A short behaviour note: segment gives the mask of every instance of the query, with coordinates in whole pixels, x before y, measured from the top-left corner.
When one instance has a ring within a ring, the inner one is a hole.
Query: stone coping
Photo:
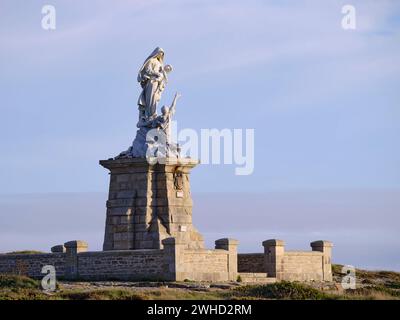
[[[284,254],[287,255],[314,255],[318,256],[323,255],[323,252],[315,251],[296,251],[292,250],[294,251],[285,251]]]
[[[118,250],[98,251],[94,251],[78,252],[77,254],[82,256],[87,255],[116,255],[147,254],[159,254],[163,253],[164,249],[135,249],[133,250]],[[16,254],[0,253],[0,258],[11,258],[15,257],[22,258],[28,258],[61,257],[66,256],[66,252],[48,252],[50,253],[27,254]]]
[[[124,167],[128,166],[131,167],[135,166],[139,167],[148,166],[166,165],[187,166],[197,166],[200,162],[199,160],[188,158],[171,158],[161,159],[162,163],[156,162],[156,158],[149,158],[149,162],[146,158],[125,158],[123,159],[116,159],[100,160],[99,163],[104,167],[109,169],[113,168]]]
[[[98,251],[94,251],[82,252],[78,253],[78,255],[83,256],[96,256],[94,255],[111,256],[117,255],[121,256],[125,255],[125,256],[129,255],[133,255],[138,254],[136,255],[151,254],[161,254],[165,251],[162,249],[135,249],[133,250],[116,250]]]
[[[45,252],[47,253],[28,254],[23,254],[25,253],[20,254],[16,253],[17,254],[0,253],[0,259],[3,258],[11,258],[15,257],[22,258],[32,258],[32,257],[36,258],[51,257],[64,256],[67,254],[64,252],[55,252],[57,253]]]
[[[291,250],[288,250],[284,251],[284,254],[295,255],[322,255],[323,253],[324,252],[316,251],[305,251]],[[246,255],[250,256],[251,255],[256,255],[263,256],[266,254],[262,253],[240,253],[239,251],[238,255]]]
[[[228,250],[222,249],[200,249],[202,248],[196,249],[188,249],[187,248],[183,249],[184,254],[185,253],[192,254],[200,254],[204,253],[208,254],[212,253],[211,254],[217,253],[218,254],[228,254],[229,252]]]

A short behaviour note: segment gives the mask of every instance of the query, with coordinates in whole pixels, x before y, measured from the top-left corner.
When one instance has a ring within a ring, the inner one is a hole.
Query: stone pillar
[[[283,262],[285,249],[283,240],[274,239],[270,239],[263,242],[264,250],[265,272],[267,273],[267,277],[274,277],[278,280],[282,280],[284,275],[284,269]]]
[[[237,254],[238,240],[226,238],[222,238],[224,239],[219,239],[215,241],[215,249],[220,249],[229,251],[228,252],[228,266],[227,264],[228,279],[232,281],[236,281],[237,277],[238,267]]]
[[[186,239],[188,247],[193,249],[204,248],[203,236],[192,226],[192,203],[189,178],[190,170],[197,165],[198,161],[186,158],[178,159],[165,159],[165,163],[150,163],[144,158],[127,158],[125,159],[113,159],[100,161],[101,165],[110,170],[110,178],[109,195],[107,203],[107,214],[103,250],[154,249],[162,249],[162,239],[180,236]]]
[[[75,241],[71,241],[64,243],[64,246],[66,250],[65,278],[68,279],[76,279],[79,277],[78,262],[78,253],[81,252],[86,252],[88,247],[87,243],[83,241],[79,240],[73,240]]]
[[[312,249],[312,251],[318,251],[323,253],[322,259],[323,279],[325,281],[332,281],[332,274],[331,257],[333,244],[329,241],[319,240],[317,241],[311,242],[310,245]]]
[[[65,249],[64,245],[55,245],[57,246],[53,246],[51,249],[51,252],[54,253],[65,253],[66,251],[66,247]]]
[[[170,237],[162,240],[164,255],[164,260],[165,280],[174,281],[181,281],[185,280],[186,273],[184,262],[184,256],[183,258],[186,243],[179,236],[178,238]]]

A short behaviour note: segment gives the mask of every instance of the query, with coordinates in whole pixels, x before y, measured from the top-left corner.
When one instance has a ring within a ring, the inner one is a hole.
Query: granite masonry
[[[87,242],[76,240],[57,245],[51,248],[51,253],[41,254],[0,254],[0,273],[24,274],[38,279],[43,277],[42,268],[49,265],[55,266],[57,278],[88,280],[148,280],[181,281],[187,280],[202,281],[235,281],[240,278],[245,282],[271,282],[283,280],[313,281],[332,281],[331,264],[331,243],[327,241],[316,241],[311,243],[312,252],[285,252],[283,240],[267,240],[263,242],[264,253],[246,254],[237,254],[238,240],[225,238],[215,241],[215,249],[205,249],[203,237],[192,224],[192,201],[190,189],[190,172],[199,162],[193,159],[181,157],[179,145],[171,140],[171,123],[180,94],[176,93],[171,106],[162,106],[161,115],[157,113],[158,104],[167,83],[168,75],[173,69],[171,65],[164,65],[165,51],[157,46],[144,62],[138,73],[138,82],[142,89],[138,102],[138,117],[136,137],[129,148],[113,158],[100,161],[100,165],[110,171],[109,195],[106,204],[106,214],[103,252],[88,252]]]
[[[107,203],[106,226],[103,250],[152,249],[163,249],[162,239],[178,236],[186,239],[185,243],[190,248],[195,249],[204,248],[203,236],[192,226],[192,203],[189,179],[190,170],[197,165],[198,161],[186,158],[179,158],[165,159],[164,163],[150,164],[146,158],[128,158],[124,159],[113,159],[100,161],[101,165],[110,170],[110,176],[109,197]]]
[[[266,273],[268,277],[275,278],[276,280],[297,281],[332,281],[332,274],[331,257],[332,243],[328,241],[315,241],[310,243],[312,251],[285,251],[284,241],[275,239],[271,239],[263,242],[264,249],[264,253],[260,253],[238,254],[238,273],[258,273],[262,272]]]
[[[117,280],[182,281],[186,280],[201,281],[236,281],[239,275],[243,282],[273,282],[282,280],[293,281],[332,281],[331,262],[331,243],[327,241],[316,241],[311,243],[313,251],[284,251],[283,241],[274,239],[263,242],[265,253],[237,254],[238,241],[231,239],[220,239],[215,242],[215,249],[189,249],[185,240],[178,237],[170,237],[162,241],[163,249],[110,250],[106,251],[88,252],[86,243],[82,241],[71,241],[53,248],[52,253],[40,254],[0,254],[0,273],[24,275],[39,279],[45,275],[40,272],[44,266],[51,265],[55,267],[58,279],[78,280]]]
[[[312,251],[286,251],[282,240],[274,239],[263,241],[264,253],[237,254],[238,240],[225,238],[215,241],[215,249],[206,249],[201,235],[192,224],[192,203],[189,178],[190,170],[199,163],[191,159],[166,159],[163,163],[153,162],[148,159],[129,158],[103,160],[99,163],[110,171],[109,197],[106,203],[106,215],[103,251],[97,252],[88,252],[87,242],[76,240],[51,247],[51,253],[41,254],[0,254],[0,273],[28,275],[34,278],[43,278],[42,268],[47,265],[55,266],[57,279],[103,280],[212,281],[235,281],[239,278],[245,282],[273,282],[282,280],[295,281],[332,281],[331,262],[331,254],[332,244],[328,241],[315,241],[311,243]]]

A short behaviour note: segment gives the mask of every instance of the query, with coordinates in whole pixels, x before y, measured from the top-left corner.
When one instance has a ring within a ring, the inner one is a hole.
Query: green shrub
[[[374,285],[372,286],[365,287],[361,288],[357,288],[350,293],[357,295],[368,296],[374,295],[376,293],[381,293],[390,297],[396,298],[400,298],[400,291],[387,287],[383,285]]]
[[[17,275],[13,275],[1,274],[0,277],[0,288],[19,289],[17,288],[28,289],[39,289],[39,281],[33,279],[25,276]]]
[[[329,299],[333,299],[334,297],[330,295],[324,293],[316,289],[304,284],[293,282],[282,281],[282,282],[270,284],[262,285],[249,285],[241,287],[235,288],[235,296],[256,298],[279,299],[287,299],[302,300],[307,299],[312,300]]]
[[[120,289],[106,289],[102,290],[79,291],[81,290],[63,292],[58,296],[62,299],[73,300],[143,300],[143,297],[139,294],[128,290]]]
[[[332,271],[333,275],[341,275],[342,273],[342,271],[343,265],[337,264],[332,264]]]
[[[7,254],[11,254],[9,255],[14,254],[44,254],[45,252],[33,250],[24,250],[20,251],[14,251],[6,253]]]
[[[400,282],[394,281],[389,281],[384,285],[387,287],[393,289],[400,289]]]

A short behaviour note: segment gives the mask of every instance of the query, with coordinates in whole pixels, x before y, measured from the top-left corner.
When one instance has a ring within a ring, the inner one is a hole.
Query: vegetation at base
[[[6,288],[17,289],[39,289],[40,287],[39,281],[33,279],[25,276],[18,275],[14,275],[0,274],[0,289]]]
[[[354,296],[361,296],[369,298],[390,299],[397,298],[395,299],[400,299],[400,291],[381,285],[372,285],[372,286],[357,288],[353,290],[351,290],[351,294]]]
[[[58,281],[56,292],[47,293],[41,290],[40,281],[19,275],[0,275],[0,300],[139,300],[170,300],[235,299],[277,299],[308,300],[355,299],[359,300],[394,299],[400,299],[400,273],[388,271],[376,271],[356,270],[357,288],[353,290],[342,290],[340,284],[342,265],[333,265],[333,272],[337,283],[324,284],[318,283],[282,282],[267,284],[248,285],[237,282],[229,287],[219,287],[209,288],[192,281],[184,281],[185,285],[179,283],[174,286],[164,282],[135,283],[119,281],[105,285],[99,282]]]
[[[107,289],[105,290],[91,290],[87,291],[77,290],[73,290],[62,292],[58,294],[58,298],[65,300],[143,300],[142,296],[130,290],[122,289]]]
[[[25,276],[17,275],[8,275],[0,274],[0,300],[37,300],[44,299],[45,295],[39,290],[40,286],[39,281],[30,278]]]
[[[339,275],[343,274],[341,272],[343,265],[337,264],[332,264],[332,271],[333,275]]]
[[[238,298],[239,297],[247,297],[261,299],[279,299],[302,300],[310,300],[333,299],[336,297],[325,293],[319,290],[307,285],[301,283],[293,282],[282,281],[277,283],[262,285],[248,285],[240,287],[235,288],[233,296]]]
[[[221,295],[210,292],[200,292],[185,290],[181,290],[162,288],[157,289],[138,291],[134,291],[131,289],[103,289],[83,291],[79,290],[74,290],[62,292],[55,297],[56,299],[71,300],[200,300],[209,299],[213,300],[222,298]]]
[[[15,251],[5,253],[7,254],[11,254],[9,255],[14,254],[44,254],[45,252],[34,250],[24,250],[20,251]]]
[[[372,283],[373,283],[374,280],[379,279],[383,280],[383,282],[388,282],[397,283],[400,287],[400,274],[399,272],[391,271],[383,271],[381,270],[375,271],[359,269],[357,267],[356,272],[356,276],[359,280],[363,281],[367,280]],[[343,267],[343,265],[337,264],[332,264],[332,270],[333,276],[341,276],[343,275],[341,271]]]

